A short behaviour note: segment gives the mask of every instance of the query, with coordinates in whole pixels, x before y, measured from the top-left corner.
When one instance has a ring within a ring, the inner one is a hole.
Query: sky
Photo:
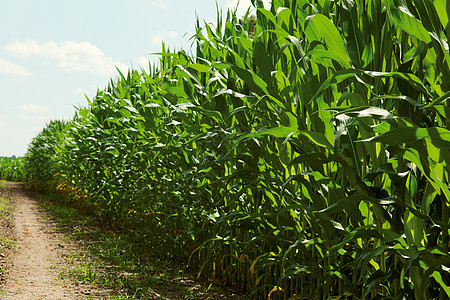
[[[0,156],[24,156],[30,142],[51,120],[72,118],[76,107],[87,105],[86,97],[93,98],[97,90],[105,87],[111,79],[117,78],[116,67],[125,72],[129,67],[139,68],[148,66],[148,61],[157,61],[157,56],[150,54],[160,52],[162,40],[171,49],[184,49],[188,51],[190,47],[189,39],[195,30],[196,16],[209,23],[214,23],[216,16],[216,1],[212,0],[25,0],[6,1],[0,0],[0,28],[4,28],[0,37]],[[217,4],[224,12],[228,9],[238,9],[238,14],[243,15],[250,5],[250,0],[217,0]],[[267,6],[270,1],[264,1]]]

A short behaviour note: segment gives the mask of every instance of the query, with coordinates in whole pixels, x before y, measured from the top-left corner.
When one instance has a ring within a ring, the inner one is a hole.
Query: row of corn
[[[24,158],[12,156],[13,157],[0,157],[0,180],[15,181],[27,181],[26,175],[26,171],[24,167]]]
[[[450,194],[450,107],[449,2],[444,0],[309,0],[273,0],[270,9],[264,9],[260,0],[253,0],[257,15],[240,18],[233,12],[218,13],[215,25],[197,21],[192,53],[162,49],[159,66],[151,66],[150,72],[131,70],[112,81],[83,107],[78,108],[70,122],[52,121],[32,142],[26,156],[26,166],[32,182],[41,187],[55,187],[73,193],[76,204],[119,228],[123,228],[153,252],[187,264],[202,276],[212,277],[247,293],[256,299],[446,299],[450,296],[449,216]]]

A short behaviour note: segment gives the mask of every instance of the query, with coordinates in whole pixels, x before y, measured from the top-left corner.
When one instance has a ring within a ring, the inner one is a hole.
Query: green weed
[[[0,255],[2,258],[2,263],[0,263],[0,277],[2,277],[4,273],[8,266],[4,262],[4,258],[7,258],[14,248],[15,246],[15,242],[12,229],[14,224],[13,225],[13,220],[11,217],[14,209],[14,205],[10,199],[5,197],[0,197]],[[3,182],[0,182],[0,193],[7,185],[7,183]]]
[[[42,207],[53,214],[57,223],[56,229],[64,235],[62,240],[67,241],[75,240],[81,245],[80,251],[72,251],[66,259],[69,265],[60,272],[60,278],[99,285],[110,288],[118,294],[110,299],[153,299],[158,295],[164,300],[164,294],[174,295],[181,299],[215,299],[215,295],[219,295],[223,292],[209,283],[203,287],[192,279],[179,281],[178,278],[188,278],[193,275],[187,275],[183,269],[151,254],[146,247],[130,238],[127,233],[111,229],[100,222],[97,218],[90,215],[82,214],[79,210],[72,208],[64,201],[55,196],[43,196]],[[236,295],[229,299],[240,299]],[[186,280],[190,284],[183,284]]]

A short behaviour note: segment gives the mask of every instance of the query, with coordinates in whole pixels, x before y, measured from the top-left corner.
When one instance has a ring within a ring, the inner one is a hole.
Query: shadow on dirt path
[[[62,240],[62,236],[54,230],[55,226],[50,220],[45,212],[37,206],[37,201],[28,194],[25,184],[21,183],[9,183],[6,188],[10,198],[15,200],[14,225],[14,233],[16,241],[16,249],[10,260],[10,267],[6,275],[5,283],[2,287],[1,299],[84,299],[103,298],[108,295],[108,291],[100,290],[96,287],[84,285],[76,285],[58,278],[60,271],[67,263],[64,258],[71,249]]]

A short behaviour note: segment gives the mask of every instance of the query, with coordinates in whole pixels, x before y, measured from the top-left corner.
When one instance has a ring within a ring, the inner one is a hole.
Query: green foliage
[[[29,182],[33,184],[36,188],[43,190],[47,190],[52,187],[55,187],[55,181],[54,177],[58,174],[59,164],[61,161],[61,149],[63,149],[64,141],[66,137],[66,122],[60,121],[51,121],[41,133],[34,137],[28,148],[28,150],[25,156],[25,167],[28,173],[29,178]]]
[[[150,73],[129,71],[90,101],[87,107],[79,108],[73,120],[57,134],[64,134],[50,149],[59,148],[48,174],[59,173],[64,183],[80,190],[84,205],[107,220],[128,230],[159,253],[183,259],[190,255],[190,265],[199,265],[200,273],[216,277],[256,296],[285,297],[293,296],[325,299],[330,297],[444,299],[449,296],[449,162],[449,99],[448,4],[443,1],[350,1],[273,0],[271,10],[266,10],[257,2],[256,25],[229,12],[224,19],[219,12],[216,26],[197,21],[197,32],[193,37],[197,52],[192,57],[183,51],[173,53],[162,47],[160,67]]]
[[[12,156],[14,157],[0,157],[0,180],[14,181],[21,182],[27,181],[27,176],[26,169],[24,165],[24,158],[18,157]]]
[[[56,229],[64,234],[66,240],[79,240],[84,245],[82,251],[72,251],[67,258],[69,264],[60,270],[59,276],[63,278],[69,278],[77,283],[83,284],[88,282],[97,284],[107,289],[115,295],[108,295],[108,299],[224,299],[247,299],[222,291],[219,285],[205,281],[200,288],[198,281],[186,280],[192,276],[185,273],[183,264],[171,264],[154,255],[142,242],[135,240],[125,232],[119,232],[106,227],[94,216],[81,214],[79,210],[71,207],[70,199],[57,194],[48,196],[44,195],[41,199],[42,207],[51,212],[57,225]]]
[[[13,233],[14,222],[13,213],[15,208],[14,203],[9,197],[8,192],[5,188],[8,186],[8,182],[0,182],[0,252],[3,256],[8,257],[10,253],[14,252],[15,247],[14,232]],[[8,268],[7,261],[3,260],[0,264],[0,276],[5,276],[7,272]]]

